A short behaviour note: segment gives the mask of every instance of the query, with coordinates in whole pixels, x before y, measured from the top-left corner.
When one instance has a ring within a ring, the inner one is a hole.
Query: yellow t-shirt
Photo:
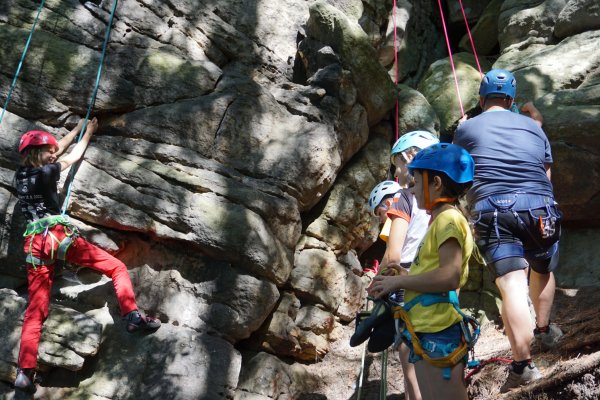
[[[417,251],[417,255],[411,266],[409,275],[417,275],[439,268],[439,247],[448,239],[455,237],[462,249],[462,259],[460,288],[466,283],[468,276],[468,262],[473,249],[474,243],[470,228],[466,219],[457,209],[451,208],[440,213],[431,223]],[[439,303],[426,307],[416,304],[408,313],[416,332],[424,332],[429,333],[438,332],[451,326],[461,320],[460,316],[450,303]],[[405,290],[405,301],[407,302],[422,293],[410,290]]]

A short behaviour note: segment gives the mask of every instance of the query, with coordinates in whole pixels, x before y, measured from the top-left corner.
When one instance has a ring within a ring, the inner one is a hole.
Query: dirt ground
[[[533,360],[545,377],[536,382],[502,395],[499,390],[507,375],[506,363],[490,363],[473,376],[469,385],[469,398],[473,400],[501,399],[512,400],[587,400],[600,399],[600,320],[598,310],[600,291],[597,287],[578,289],[558,289],[556,294],[553,321],[566,333],[556,348],[549,351],[543,351],[538,347],[533,347]],[[347,345],[354,328],[354,323],[339,329],[339,339],[333,343],[331,352],[321,362],[307,366],[310,371],[320,377],[321,385],[315,393],[301,395],[301,400],[375,400],[383,398],[397,400],[404,399],[402,371],[396,353],[389,350],[387,366],[387,385],[383,389],[381,380],[382,362],[382,353],[372,354],[364,351],[363,345],[353,348]],[[486,323],[475,349],[477,359],[484,360],[494,357],[511,358],[510,347],[499,321]],[[359,378],[364,353],[364,375],[361,383]],[[385,396],[380,394],[385,389]]]

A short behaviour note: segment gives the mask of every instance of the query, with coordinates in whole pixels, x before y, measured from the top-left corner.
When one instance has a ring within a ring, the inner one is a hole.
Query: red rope
[[[474,43],[469,26],[467,19],[462,2],[462,0],[458,0],[461,10],[465,24],[467,32],[470,42],[472,49],[476,62],[478,70],[479,71],[482,78],[483,78],[484,73],[483,75],[482,69],[480,65],[476,50]]]
[[[397,92],[398,78],[398,59],[397,36],[397,32],[396,9],[396,0],[393,0],[393,18],[394,40],[394,57],[395,79],[394,81],[396,90]],[[399,135],[399,128],[398,124],[399,114],[399,103],[397,93],[396,93],[395,116],[395,138],[397,142]]]
[[[447,29],[443,12],[441,0],[438,0],[439,9],[443,27],[443,30],[446,42],[448,52],[452,70],[457,96],[458,101],[460,106],[461,116],[465,115],[462,99],[460,93],[458,81],[454,62],[450,44]]]
[[[473,368],[465,377],[465,382],[469,383],[470,378],[475,374],[479,372],[485,365],[492,363],[512,363],[512,360],[504,358],[497,357],[493,357],[486,360],[480,362],[480,364]]]

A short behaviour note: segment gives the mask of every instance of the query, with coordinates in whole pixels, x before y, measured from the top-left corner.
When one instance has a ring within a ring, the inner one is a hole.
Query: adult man
[[[480,87],[480,102],[483,113],[460,124],[455,133],[454,143],[463,146],[473,157],[476,165],[473,185],[467,196],[478,244],[494,275],[503,300],[502,317],[513,355],[513,360],[507,381],[501,388],[502,392],[543,377],[532,361],[530,344],[534,334],[543,346],[552,347],[562,335],[560,329],[549,321],[555,290],[554,270],[558,263],[558,242],[560,235],[560,214],[556,207],[550,176],[550,166],[553,161],[549,141],[541,128],[540,118],[534,119],[510,111],[516,94],[516,80],[510,71],[495,69],[485,74]],[[536,313],[536,329],[532,332],[528,300],[528,273],[529,277],[529,294]]]

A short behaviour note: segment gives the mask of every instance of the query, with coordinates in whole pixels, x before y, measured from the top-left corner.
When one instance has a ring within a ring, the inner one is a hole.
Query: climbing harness
[[[464,313],[460,308],[458,301],[458,297],[455,291],[451,291],[446,293],[424,293],[417,296],[402,306],[398,306],[394,307],[394,317],[397,321],[396,346],[401,340],[405,340],[411,343],[414,353],[432,365],[443,369],[443,375],[445,379],[450,379],[450,369],[464,359],[471,353],[471,356],[474,360],[474,346],[480,334],[480,324],[476,319]],[[447,303],[451,304],[461,317],[460,325],[461,333],[461,342],[459,346],[446,356],[433,358],[428,355],[416,333],[408,315],[408,313],[415,305],[419,304],[424,307],[440,303]]]
[[[394,316],[396,323],[396,340],[395,347],[403,340],[411,342],[416,355],[435,366],[443,369],[443,375],[445,379],[450,379],[451,368],[463,360],[467,360],[466,368],[470,370],[465,376],[465,381],[468,385],[472,377],[483,369],[486,365],[494,363],[511,363],[512,360],[499,357],[491,357],[484,360],[476,359],[474,353],[474,347],[480,335],[480,323],[474,318],[466,314],[460,309],[456,292],[452,291],[447,293],[421,294],[403,306],[394,307]],[[417,304],[428,306],[440,303],[451,303],[463,319],[460,323],[462,338],[461,344],[447,356],[438,358],[431,358],[425,351],[410,322],[407,312]]]
[[[481,220],[482,214],[486,213],[493,212],[493,220],[492,222],[496,236],[499,240],[500,234],[498,224],[498,213],[511,213],[521,225],[526,225],[526,223],[518,212],[528,212],[529,215],[537,219],[541,237],[545,239],[552,236],[556,233],[556,225],[560,218],[560,214],[556,207],[557,204],[553,198],[549,196],[533,195],[525,193],[514,193],[491,196],[478,202],[472,208],[472,214],[477,217],[472,223],[476,224]],[[527,231],[533,242],[540,248],[545,247],[533,236],[532,232]],[[542,209],[545,211],[545,216],[534,217],[533,210]],[[554,252],[557,245],[556,242],[548,252]]]
[[[31,264],[35,270],[37,266],[54,264],[56,261],[65,262],[67,251],[79,235],[79,231],[70,221],[68,216],[64,215],[53,215],[29,223],[23,235],[25,238],[29,238],[29,248],[26,257],[26,262]],[[50,259],[42,259],[33,255],[33,244],[36,235],[42,235],[42,247],[45,243],[46,237],[50,236],[52,242],[52,246],[50,255]],[[64,230],[65,236],[61,241],[49,230],[60,224]]]
[[[100,61],[97,72],[96,80],[94,88],[84,121],[83,125],[76,141],[76,143],[80,141],[86,129],[87,125],[92,109],[94,106],[97,94],[99,88],[101,75],[109,40],[115,12],[118,4],[118,0],[114,0],[113,5],[108,23],[103,45]],[[67,189],[64,201],[61,210],[61,214],[66,214],[66,212],[71,193],[74,177],[81,163],[81,160],[71,166],[67,180],[66,178]]]
[[[13,79],[12,83],[7,95],[4,105],[0,114],[0,125],[2,121],[9,102],[13,91],[16,85],[18,76],[19,76],[21,69],[27,53],[31,40],[44,4],[46,0],[41,0],[39,7],[27,40],[20,60],[15,73]]]

